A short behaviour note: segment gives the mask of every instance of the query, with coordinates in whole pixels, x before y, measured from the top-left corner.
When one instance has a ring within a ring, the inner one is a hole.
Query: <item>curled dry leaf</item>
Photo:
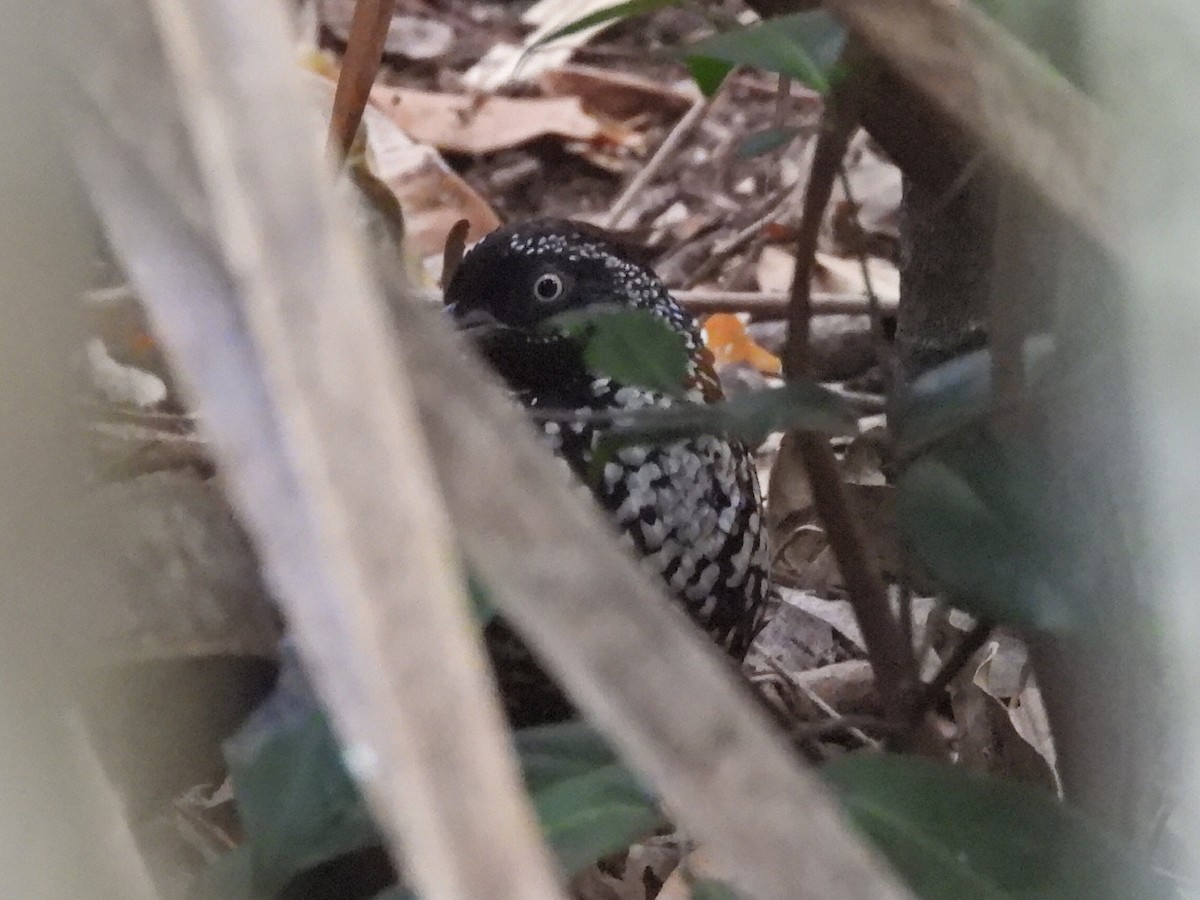
[[[444,289],[452,278],[465,253],[467,237],[470,224],[466,219],[460,219],[455,223],[447,234],[443,254],[443,261],[440,282],[440,286]]]
[[[1056,789],[1061,793],[1061,784],[1058,773],[1057,757],[1047,712],[1039,689],[1030,667],[1027,648],[1017,637],[998,631],[984,648],[982,658],[972,678],[972,683],[998,702],[1006,712],[1013,729],[1042,759],[1053,777]]]
[[[705,318],[703,325],[703,334],[706,343],[713,353],[717,367],[744,364],[766,374],[778,375],[782,372],[780,360],[755,342],[747,332],[741,320],[736,314],[718,313]]]
[[[166,400],[168,395],[167,384],[156,375],[138,368],[120,363],[113,359],[101,338],[91,338],[86,347],[89,374],[93,385],[110,403],[129,404],[145,409],[154,407]]]
[[[586,112],[578,97],[514,98],[499,96],[471,96],[378,86],[372,91],[372,101],[413,140],[445,150],[472,155],[488,154],[522,145],[542,137],[551,136],[570,141],[606,144],[636,150],[641,148],[642,138],[634,131],[614,122],[603,120]]]
[[[374,175],[396,195],[403,212],[407,248],[423,259],[433,257],[440,261],[447,234],[457,221],[464,218],[469,224],[468,241],[476,241],[499,226],[500,219],[483,198],[449,167],[434,148],[411,140],[372,100],[363,112],[369,163]],[[328,78],[313,73],[310,79],[314,107],[327,117],[333,99],[334,85]]]
[[[583,46],[594,36],[613,24],[613,20],[580,30],[543,46],[537,46],[543,39],[559,29],[586,16],[614,5],[613,0],[540,0],[522,14],[521,22],[534,28],[520,46],[504,43],[495,44],[463,77],[463,84],[474,90],[490,93],[507,84],[535,81],[543,72],[566,65],[577,48]]]
[[[847,155],[846,167],[858,228],[869,237],[877,237],[893,243],[899,241],[899,214],[901,198],[901,173],[895,165],[881,156],[872,148],[861,132]],[[832,217],[839,205],[848,201],[841,179],[835,185],[827,215]]]

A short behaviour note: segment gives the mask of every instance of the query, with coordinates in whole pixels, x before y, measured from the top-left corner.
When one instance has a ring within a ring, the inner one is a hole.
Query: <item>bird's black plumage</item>
[[[447,287],[446,300],[459,325],[473,333],[482,352],[526,407],[567,412],[624,410],[672,406],[680,397],[620,383],[586,366],[581,339],[545,326],[548,320],[562,312],[606,307],[645,309],[682,335],[689,359],[682,397],[709,403],[722,395],[697,323],[672,299],[660,280],[597,230],[568,220],[542,220],[498,229],[464,256]],[[697,622],[735,658],[742,658],[761,623],[767,586],[767,562],[761,497],[750,453],[744,445],[712,434],[657,446],[625,447],[603,466],[592,486],[595,497],[618,524],[624,537],[664,581]],[[590,471],[596,426],[567,418],[540,424],[547,442],[582,478]],[[504,660],[497,661],[502,688],[505,682]]]

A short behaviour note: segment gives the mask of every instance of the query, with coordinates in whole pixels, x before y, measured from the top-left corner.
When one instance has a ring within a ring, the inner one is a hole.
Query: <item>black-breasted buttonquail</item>
[[[683,337],[689,359],[682,396],[700,403],[721,399],[721,390],[696,321],[674,301],[660,280],[592,227],[561,220],[542,220],[501,228],[485,238],[463,257],[447,287],[446,301],[457,322],[471,331],[486,358],[528,408],[567,412],[629,410],[669,406],[680,401],[668,394],[619,383],[585,365],[582,338],[544,327],[548,319],[566,311],[630,307],[651,312]],[[591,480],[596,498],[615,520],[624,537],[653,568],[699,624],[736,659],[742,659],[761,623],[767,586],[767,563],[762,500],[751,455],[745,445],[714,435],[700,435],[669,444],[620,448]],[[541,423],[546,440],[581,478],[588,478],[597,426],[568,419]],[[504,658],[496,660],[503,693],[507,691]],[[527,722],[553,717],[553,713],[517,715]],[[489,644],[495,656],[497,642],[489,634]]]

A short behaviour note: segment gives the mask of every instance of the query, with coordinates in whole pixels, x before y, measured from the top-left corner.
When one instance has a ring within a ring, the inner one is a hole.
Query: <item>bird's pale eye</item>
[[[562,277],[553,273],[544,273],[537,278],[533,286],[533,292],[536,299],[541,302],[547,303],[558,299],[563,294],[565,287]]]

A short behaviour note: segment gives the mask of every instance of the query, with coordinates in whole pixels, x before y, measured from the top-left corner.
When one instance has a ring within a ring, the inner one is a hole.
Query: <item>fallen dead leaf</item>
[[[589,66],[566,65],[542,73],[538,80],[543,92],[550,97],[574,96],[580,98],[585,109],[597,112],[615,120],[622,121],[646,114],[675,116],[685,113],[699,97],[698,91],[689,91],[661,84],[646,78]]]
[[[867,293],[867,282],[863,277],[862,263],[859,258],[844,257],[818,252],[813,277],[813,289],[836,293]],[[871,287],[884,310],[893,311],[898,307],[900,291],[899,271],[895,264],[879,257],[867,257],[866,265]]]
[[[811,591],[786,588],[779,588],[779,594],[785,608],[794,609],[817,619],[835,630],[861,651],[865,652],[866,648],[852,607],[848,601],[827,599]]]
[[[861,131],[847,154],[846,164],[847,176],[856,210],[857,225],[865,234],[896,242],[899,238],[899,215],[902,189],[900,172],[896,166],[873,149]],[[835,185],[830,205],[830,213],[848,199],[840,179]]]
[[[1061,795],[1061,785],[1057,768],[1057,756],[1044,703],[1029,663],[1027,647],[1018,638],[999,630],[985,647],[982,659],[972,677],[972,683],[998,702],[1005,711],[1014,730],[1042,759],[1053,776],[1056,789]]]
[[[841,257],[818,251],[812,279],[812,290],[834,293],[866,295],[867,291],[860,260],[854,257]],[[776,293],[785,292],[789,289],[795,267],[795,259],[790,251],[781,247],[769,245],[764,247],[756,266],[756,275],[760,291]],[[899,271],[893,263],[880,257],[867,257],[867,270],[873,290],[884,312],[894,313],[899,303]]]
[[[782,370],[780,359],[758,345],[748,334],[742,321],[737,315],[726,313],[716,313],[705,318],[702,328],[706,344],[712,350],[717,367],[746,364],[765,374],[779,375]]]
[[[535,28],[520,46],[504,43],[497,43],[463,75],[463,84],[474,90],[491,93],[507,84],[536,81],[544,72],[565,65],[579,47],[583,46],[597,34],[614,24],[614,20],[581,30],[544,45],[536,46],[547,36],[566,25],[612,5],[612,0],[539,0],[521,15],[522,22]]]
[[[372,102],[414,141],[454,152],[475,155],[488,154],[522,145],[542,137],[553,136],[569,141],[601,142],[629,149],[641,149],[642,139],[638,133],[617,123],[601,119],[586,112],[579,97],[523,98],[460,95],[390,87],[376,86],[372,92]]]
[[[475,242],[499,226],[499,218],[486,201],[446,164],[435,148],[411,140],[372,100],[364,111],[364,124],[370,168],[377,178],[394,193],[403,211],[407,250],[423,260],[433,257],[440,263],[446,236],[459,219],[468,221],[468,242]],[[314,107],[326,121],[333,97],[334,83],[323,75],[309,74]],[[323,136],[324,128],[313,133]]]
[[[977,771],[1010,776],[1028,783],[1038,784],[1060,793],[1061,788],[1055,767],[1028,741],[1018,731],[1006,705],[998,701],[968,679],[960,679],[951,686],[951,703],[958,730],[958,751],[961,763]]]

